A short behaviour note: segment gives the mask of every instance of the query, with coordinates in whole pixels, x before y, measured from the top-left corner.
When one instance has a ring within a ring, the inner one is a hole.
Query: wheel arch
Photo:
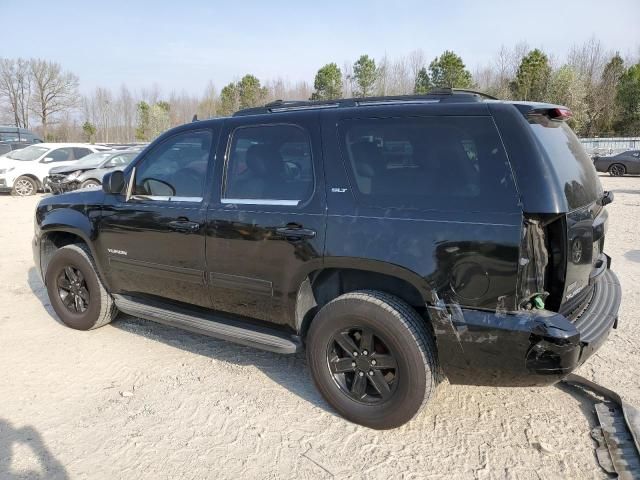
[[[108,286],[106,279],[99,261],[99,257],[96,253],[92,240],[96,234],[92,223],[85,215],[75,210],[69,209],[52,210],[43,220],[40,226],[40,266],[43,274],[43,278],[46,277],[46,269],[51,258],[58,249],[70,244],[79,243],[85,244],[89,250],[92,256],[97,269],[97,273],[104,284]]]
[[[296,295],[295,304],[295,329],[300,335],[304,336],[317,312],[320,308],[333,299],[345,293],[364,289],[381,291],[395,296],[403,300],[416,309],[426,319],[426,305],[434,302],[433,295],[433,290],[426,280],[414,272],[403,267],[378,261],[344,258],[336,259],[326,259],[321,267],[308,272],[299,285]]]
[[[30,173],[24,173],[15,177],[14,184],[15,186],[15,182],[17,182],[20,178],[25,177],[35,181],[37,189],[38,190],[42,190],[43,188],[43,184],[41,180],[35,175]]]

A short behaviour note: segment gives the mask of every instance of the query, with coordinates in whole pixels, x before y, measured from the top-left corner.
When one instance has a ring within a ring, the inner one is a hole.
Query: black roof
[[[487,99],[498,100],[484,93],[463,89],[441,88],[432,90],[423,95],[404,95],[340,99],[317,101],[292,101],[278,100],[260,107],[249,108],[237,111],[233,116],[241,116],[302,110],[336,108],[383,105],[405,103],[457,103],[480,102]]]

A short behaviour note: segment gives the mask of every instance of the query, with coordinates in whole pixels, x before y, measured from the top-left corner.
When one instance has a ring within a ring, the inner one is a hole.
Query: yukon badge
[[[127,256],[129,252],[122,250],[108,248],[107,250],[109,254],[116,255],[120,255]]]

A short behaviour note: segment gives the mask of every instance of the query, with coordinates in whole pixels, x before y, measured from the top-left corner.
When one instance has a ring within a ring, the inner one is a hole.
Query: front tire
[[[81,188],[96,188],[100,186],[101,185],[99,181],[92,179],[90,179],[85,181],[81,184]]]
[[[112,298],[105,288],[96,272],[95,264],[87,247],[81,244],[71,244],[58,249],[53,255],[47,267],[45,281],[51,304],[58,316],[66,326],[80,330],[91,330],[108,324],[118,314]]]
[[[625,175],[626,171],[626,169],[624,165],[620,164],[613,164],[609,167],[608,171],[611,177],[612,176],[621,176]]]
[[[38,190],[38,183],[32,178],[25,176],[21,176],[16,179],[12,190],[12,194],[16,196],[30,196],[35,194]]]
[[[398,427],[411,420],[428,401],[436,389],[438,374],[435,343],[421,316],[405,302],[391,295],[375,291],[358,291],[341,295],[323,307],[312,322],[307,339],[307,358],[315,384],[326,401],[348,420],[375,429],[388,429]]]

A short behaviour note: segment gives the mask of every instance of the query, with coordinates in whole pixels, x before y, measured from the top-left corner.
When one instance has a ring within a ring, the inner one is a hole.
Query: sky
[[[364,53],[377,58],[387,55],[391,59],[421,48],[429,61],[449,48],[459,54],[470,69],[491,62],[502,45],[509,47],[523,41],[562,59],[571,47],[596,36],[607,50],[618,51],[623,55],[640,55],[640,0],[563,0],[403,1],[357,0],[293,1],[135,0],[80,1],[70,0],[0,0],[1,17],[12,21],[2,22],[0,57],[38,57],[56,61],[80,77],[81,93],[88,93],[96,87],[118,88],[123,83],[135,90],[158,84],[162,92],[174,91],[200,95],[210,80],[219,88],[250,72],[263,81],[280,77],[293,83],[302,80],[312,83],[317,69],[328,62],[351,63]]]

